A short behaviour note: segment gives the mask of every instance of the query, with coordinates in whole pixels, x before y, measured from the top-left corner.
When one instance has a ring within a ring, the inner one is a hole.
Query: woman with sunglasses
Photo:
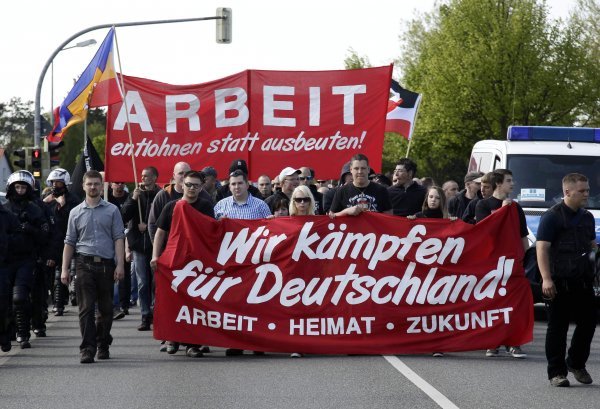
[[[309,188],[304,185],[302,185],[295,188],[293,192],[290,204],[289,211],[290,216],[300,216],[315,215],[315,203],[314,198]]]
[[[289,207],[289,212],[290,216],[306,216],[315,215],[315,203],[314,198],[308,187],[309,186],[301,185],[294,189],[291,199]],[[299,358],[303,356],[303,354],[295,352],[290,355],[293,358]]]

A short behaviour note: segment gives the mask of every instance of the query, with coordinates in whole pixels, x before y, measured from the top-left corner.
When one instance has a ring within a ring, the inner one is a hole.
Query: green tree
[[[84,140],[84,124],[80,123],[68,129],[63,139],[65,144],[60,153],[60,166],[72,173],[81,156]],[[104,161],[106,134],[106,113],[102,108],[90,110],[87,119],[87,132],[91,139],[102,160]]]
[[[0,145],[6,148],[10,152],[21,147],[33,145],[33,137],[28,133],[26,128],[28,124],[33,122],[33,103],[30,101],[24,102],[19,98],[14,97],[7,103],[0,103]]]
[[[398,159],[404,156],[407,149],[407,141],[402,137],[394,133],[385,133],[382,161],[382,171],[385,172],[391,171],[394,167]],[[348,51],[349,55],[345,58],[344,63],[345,69],[349,70],[351,69],[368,68],[371,66],[368,56],[360,56],[351,47]]]
[[[471,147],[476,141],[484,139],[504,139],[509,125],[552,125],[571,126],[595,113],[598,99],[598,69],[585,50],[582,25],[549,20],[545,2],[533,0],[449,0],[432,12],[412,21],[407,28],[403,43],[403,57],[399,62],[407,88],[423,94],[411,150],[411,157],[419,163],[420,174],[431,176],[440,181],[450,178],[459,178],[465,173]]]

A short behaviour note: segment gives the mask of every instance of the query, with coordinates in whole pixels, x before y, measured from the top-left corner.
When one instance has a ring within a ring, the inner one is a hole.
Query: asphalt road
[[[544,352],[545,321],[535,321],[534,342],[523,347],[529,358],[520,361],[506,355],[496,358],[486,358],[483,351],[447,354],[442,358],[427,356],[308,356],[295,360],[284,354],[270,354],[260,357],[249,354],[239,357],[225,357],[223,348],[212,348],[213,352],[196,359],[186,357],[182,350],[174,355],[158,352],[158,344],[149,332],[138,332],[139,310],[131,309],[132,314],[113,324],[114,343],[111,349],[111,359],[88,365],[80,365],[78,350],[80,339],[75,306],[64,317],[51,317],[48,327],[48,338],[32,338],[32,349],[22,350],[15,346],[10,353],[0,353],[0,409],[9,408],[81,409],[90,408],[329,408],[595,408],[600,400],[600,342],[595,338],[588,369],[596,383],[589,386],[579,385],[570,377],[572,388],[551,388],[546,378],[546,364]]]

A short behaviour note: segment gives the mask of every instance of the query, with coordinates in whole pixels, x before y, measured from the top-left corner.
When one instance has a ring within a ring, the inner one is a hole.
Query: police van
[[[519,202],[525,212],[529,233],[529,240],[533,244],[541,215],[552,206],[562,200],[562,179],[565,174],[576,172],[588,176],[590,187],[590,195],[587,208],[594,216],[596,224],[596,239],[600,244],[600,128],[550,127],[522,126],[512,126],[508,129],[507,140],[483,140],[476,143],[472,150],[468,171],[480,171],[485,173],[501,168],[511,170],[515,181],[512,199]],[[596,288],[596,295],[600,297],[600,288]]]

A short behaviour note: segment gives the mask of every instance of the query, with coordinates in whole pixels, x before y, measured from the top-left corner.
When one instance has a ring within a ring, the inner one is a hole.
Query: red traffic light
[[[33,149],[32,152],[32,158],[35,159],[40,159],[41,157],[41,150],[39,149]]]

